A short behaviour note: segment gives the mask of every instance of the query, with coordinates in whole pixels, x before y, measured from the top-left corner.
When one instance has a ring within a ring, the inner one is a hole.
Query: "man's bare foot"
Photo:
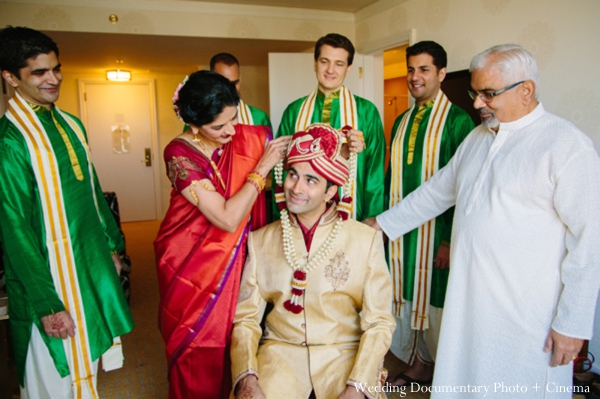
[[[393,380],[388,380],[388,383],[392,386],[403,386],[408,385],[413,382],[423,385],[430,384],[433,376],[434,367],[434,363],[428,364],[424,363],[417,358],[411,367],[403,372],[395,376]]]

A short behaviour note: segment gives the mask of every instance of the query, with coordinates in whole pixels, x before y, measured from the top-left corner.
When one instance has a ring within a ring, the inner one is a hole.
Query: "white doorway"
[[[407,86],[406,78],[407,74],[406,55],[406,50],[408,44],[392,48],[383,52],[384,68],[384,103],[383,122],[386,141],[386,156],[385,163],[386,171],[389,164],[390,149],[392,129],[397,117],[409,108],[410,102],[410,93]]]
[[[150,79],[143,79],[125,83],[113,83],[100,79],[80,79],[79,84],[80,107],[83,122],[86,127],[93,160],[103,191],[115,191],[118,199],[121,221],[125,222],[149,220],[155,220],[160,203],[159,190],[159,179],[156,154],[157,144],[156,102],[154,81]]]

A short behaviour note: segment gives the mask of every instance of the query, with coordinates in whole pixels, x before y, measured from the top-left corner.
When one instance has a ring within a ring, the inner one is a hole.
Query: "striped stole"
[[[435,218],[418,227],[418,236],[416,256],[413,303],[413,313],[411,317],[411,328],[417,330],[426,330],[429,326],[429,309],[431,281],[433,270],[433,260],[435,232]],[[440,89],[436,97],[427,126],[422,158],[422,182],[428,181],[438,170],[440,150],[445,122],[451,106],[450,101]],[[414,105],[404,116],[398,128],[391,148],[392,170],[392,178],[390,190],[390,208],[401,201],[404,196],[402,182],[404,161],[403,156],[403,148],[410,135],[410,130],[408,123],[415,108]],[[402,291],[403,277],[403,268],[404,240],[401,236],[398,240],[389,242],[390,267],[392,275],[394,298],[394,312],[396,316],[402,317],[405,302]]]
[[[249,108],[241,98],[240,97],[239,102],[237,107],[238,113],[238,119],[239,123],[246,125],[254,125],[253,120],[253,118],[251,112]]]
[[[6,116],[22,133],[29,151],[32,167],[38,187],[43,216],[50,270],[57,293],[74,320],[76,328],[74,337],[62,340],[72,379],[74,398],[99,398],[93,379],[93,362],[89,343],[83,303],[78,282],[75,260],[63,196],[59,168],[51,143],[37,115],[17,92],[10,101]],[[73,118],[55,108],[71,127],[86,151],[90,178],[91,189],[94,190],[89,150],[82,130]]]
[[[358,129],[358,115],[356,101],[350,90],[343,85],[340,90],[339,100],[340,114],[340,129],[346,126],[350,126],[354,129]],[[301,106],[295,125],[295,132],[304,131],[312,122],[315,107],[315,103],[318,93],[318,89],[315,89],[304,101]],[[351,190],[351,195],[353,199],[350,215],[353,219],[356,212],[356,179],[354,179]],[[356,177],[357,172],[356,168],[350,172]],[[367,132],[363,132],[366,136]]]

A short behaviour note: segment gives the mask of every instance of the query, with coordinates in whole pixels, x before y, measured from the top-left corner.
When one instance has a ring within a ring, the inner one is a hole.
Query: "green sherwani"
[[[14,344],[14,353],[20,384],[24,385],[24,369],[32,325],[37,325],[54,361],[54,365],[41,365],[45,367],[56,367],[62,377],[69,375],[69,371],[62,340],[49,337],[44,332],[40,318],[66,309],[55,288],[49,267],[43,216],[37,183],[33,171],[29,152],[21,132],[4,116],[0,121],[0,228],[6,274],[10,321]],[[129,332],[133,327],[133,321],[120,284],[110,252],[124,250],[124,243],[114,219],[105,200],[96,175],[90,176],[85,151],[75,134],[59,113],[41,108],[36,112],[48,136],[58,164],[69,232],[71,238],[80,291],[84,306],[91,354],[95,361],[113,344],[113,338]],[[65,142],[54,122],[51,113],[68,136],[79,164],[83,180],[78,180]],[[95,193],[91,188],[90,181],[93,177],[95,184]],[[99,207],[99,213],[95,205],[95,200]]]
[[[432,111],[432,104],[428,104],[418,127],[412,159],[412,163],[408,164],[407,160],[409,151],[409,137],[418,110],[417,106],[406,111],[396,119],[391,134],[391,154],[394,153],[395,138],[400,124],[405,114],[412,110],[408,124],[406,136],[402,142],[401,159],[395,159],[391,156],[386,178],[385,202],[389,207],[391,175],[397,173],[399,169],[396,162],[403,162],[402,185],[403,198],[420,186],[423,182],[422,170],[423,164],[423,148],[427,132],[427,127]],[[447,164],[463,140],[475,126],[470,116],[461,108],[452,104],[443,128],[438,163],[440,169]],[[408,301],[413,301],[416,256],[418,236],[418,228],[400,238],[404,240],[402,288],[403,298]],[[444,269],[433,268],[430,304],[436,307],[443,307],[449,270],[448,268]],[[437,250],[442,241],[450,245],[454,207],[436,218],[434,245],[434,259],[437,254]]]
[[[353,126],[353,128],[363,132],[365,141],[365,148],[357,157],[356,196],[353,200],[356,207],[355,219],[360,221],[382,213],[384,209],[384,167],[386,143],[382,123],[378,110],[372,102],[353,94],[356,102],[358,118],[358,126]],[[337,129],[342,128],[340,120],[340,99],[335,97],[331,101],[330,115],[326,109],[325,116],[323,111],[326,100],[323,93],[319,91],[315,103],[311,123],[317,123],[324,122]],[[277,137],[294,134],[296,121],[302,104],[307,97],[302,97],[289,105],[284,112],[277,133]],[[279,211],[274,204],[274,209],[275,220],[279,219]]]
[[[272,133],[272,127],[270,119],[266,112],[263,111],[257,108],[247,104],[247,105],[250,110],[253,119],[254,125],[268,126],[271,130]]]

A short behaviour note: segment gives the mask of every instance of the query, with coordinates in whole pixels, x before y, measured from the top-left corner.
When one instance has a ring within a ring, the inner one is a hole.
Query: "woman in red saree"
[[[236,305],[242,268],[245,258],[245,245],[248,231],[266,224],[264,197],[264,178],[280,159],[289,140],[267,140],[268,132],[266,127],[237,125],[237,104],[239,99],[235,86],[224,77],[208,71],[200,71],[193,74],[178,87],[174,99],[174,107],[179,117],[192,128],[167,145],[164,154],[168,175],[173,187],[169,208],[154,243],[160,294],[159,325],[166,346],[170,398],[228,398],[231,387],[229,355],[230,333]]]

